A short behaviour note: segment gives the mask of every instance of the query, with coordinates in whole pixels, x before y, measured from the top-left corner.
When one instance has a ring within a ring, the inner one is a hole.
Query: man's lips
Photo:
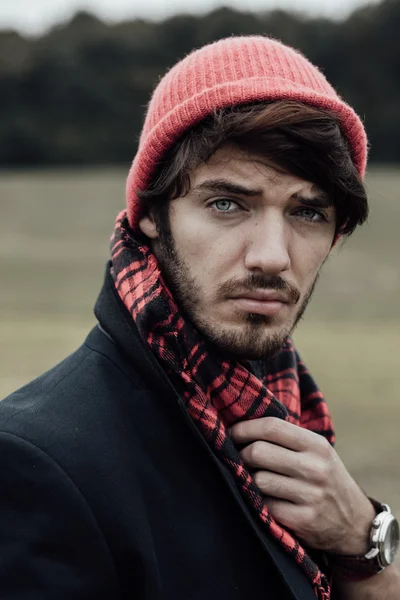
[[[279,291],[270,289],[249,291],[237,293],[231,296],[232,299],[247,299],[262,302],[278,302],[282,303],[287,304],[291,303],[290,297],[282,291]]]
[[[273,316],[280,312],[285,306],[292,303],[289,296],[282,291],[272,290],[253,290],[255,291],[250,291],[238,293],[229,298],[235,302],[236,307],[246,312],[264,315],[267,316]]]

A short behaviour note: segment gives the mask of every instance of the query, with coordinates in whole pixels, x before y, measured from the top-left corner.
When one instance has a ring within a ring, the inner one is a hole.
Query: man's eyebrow
[[[233,194],[251,197],[261,196],[263,193],[263,188],[250,188],[230,181],[225,179],[220,178],[218,179],[214,179],[206,180],[193,188],[193,191],[203,191],[220,193]],[[298,193],[293,195],[294,198],[300,202],[304,206],[308,206],[314,208],[330,208],[333,204],[332,197],[322,191],[316,193],[313,197],[305,197]]]
[[[232,182],[224,179],[212,179],[210,180],[206,180],[201,183],[193,188],[194,191],[209,191],[221,193],[228,193],[253,197],[262,195],[264,191],[260,188],[249,188],[245,186],[238,184]]]
[[[311,197],[305,197],[300,194],[294,194],[293,197],[297,200],[304,206],[315,208],[328,208],[333,206],[333,198],[329,195],[323,192],[318,192],[315,196]]]

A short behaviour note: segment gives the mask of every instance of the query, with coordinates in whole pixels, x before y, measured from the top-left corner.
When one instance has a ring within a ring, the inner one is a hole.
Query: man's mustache
[[[219,300],[225,300],[239,293],[246,293],[262,289],[265,290],[276,290],[284,293],[287,298],[287,303],[295,305],[300,300],[301,294],[298,288],[280,276],[268,276],[260,274],[253,274],[243,281],[236,279],[231,279],[222,284],[218,289],[217,295]]]

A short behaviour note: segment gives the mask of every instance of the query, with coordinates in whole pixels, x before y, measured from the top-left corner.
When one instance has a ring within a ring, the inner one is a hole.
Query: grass
[[[337,428],[337,450],[352,473],[369,494],[388,502],[400,515],[400,439],[398,434],[400,422],[400,244],[399,240],[400,204],[397,196],[400,185],[400,171],[393,169],[371,169],[368,179],[371,208],[370,222],[334,253],[326,265],[313,301],[296,334],[297,346],[328,399]],[[116,214],[124,205],[124,182],[126,171],[105,169],[91,171],[3,172],[0,177],[0,341],[0,398],[63,358],[80,344],[93,323],[92,306],[100,287],[105,261],[108,255],[108,241]]]

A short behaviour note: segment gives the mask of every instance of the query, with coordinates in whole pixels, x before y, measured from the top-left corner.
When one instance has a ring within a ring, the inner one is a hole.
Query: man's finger
[[[312,493],[313,489],[303,481],[296,480],[296,479],[275,473],[262,470],[253,473],[253,479],[262,494],[270,498],[285,500],[300,505],[314,502],[313,501]]]
[[[323,444],[325,439],[311,431],[302,428],[296,425],[275,417],[265,417],[258,419],[243,421],[233,426],[230,430],[230,434],[235,444],[242,445],[257,440],[262,440],[270,442],[297,452],[308,450],[314,444]]]
[[[269,442],[261,441],[256,441],[246,446],[240,453],[240,455],[247,469],[251,471],[261,470],[260,469],[292,477],[297,477],[302,470],[302,459],[301,455],[288,449]]]
[[[308,528],[314,514],[313,509],[306,506],[293,503],[289,501],[272,497],[265,497],[265,503],[274,519],[287,528],[292,530],[298,535]]]

